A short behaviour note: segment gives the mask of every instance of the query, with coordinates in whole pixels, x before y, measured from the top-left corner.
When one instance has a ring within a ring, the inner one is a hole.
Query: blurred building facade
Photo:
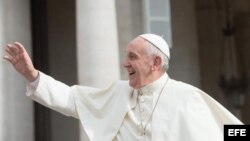
[[[124,51],[128,42],[138,35],[144,33],[156,33],[163,36],[171,46],[171,57],[169,73],[170,77],[193,85],[202,89],[225,106],[245,123],[250,123],[250,104],[249,87],[244,92],[243,97],[238,98],[237,92],[233,98],[224,91],[218,83],[221,68],[222,64],[220,60],[225,44],[225,37],[222,32],[227,18],[225,0],[153,0],[103,0],[99,1],[85,0],[0,0],[0,43],[1,47],[0,56],[4,55],[4,48],[6,44],[18,41],[24,44],[32,57],[35,65],[40,70],[69,85],[79,84],[105,88],[117,79],[127,79],[127,75],[121,64],[124,57]],[[0,141],[74,141],[87,140],[78,120],[60,114],[33,102],[25,96],[25,80],[14,71],[8,63],[1,59],[0,70]],[[234,27],[234,45],[240,54],[241,61],[238,65],[243,68],[247,79],[250,74],[250,60],[249,56],[250,50],[250,9],[250,0],[227,0],[230,4],[229,11],[229,18]],[[234,105],[237,100],[243,101],[241,105]]]

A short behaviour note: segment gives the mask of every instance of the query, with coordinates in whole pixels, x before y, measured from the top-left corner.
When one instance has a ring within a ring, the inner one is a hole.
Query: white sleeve
[[[27,84],[26,89],[30,91],[34,92],[38,86],[40,78],[40,72],[39,72],[37,78],[33,81],[31,82],[27,82]],[[30,96],[27,94],[33,94],[31,93],[26,93],[27,96]]]
[[[26,95],[35,101],[43,105],[61,113],[67,116],[71,116],[77,118],[78,118],[78,114],[76,109],[74,96],[70,87],[61,82],[56,80],[49,76],[41,72],[39,72],[39,74],[38,78],[34,81],[27,84],[27,90]]]

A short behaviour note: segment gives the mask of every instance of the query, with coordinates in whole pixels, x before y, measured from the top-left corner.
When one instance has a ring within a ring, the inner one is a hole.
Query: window
[[[143,0],[144,4],[144,22],[145,26],[144,31],[147,33],[152,33],[163,36],[163,37],[168,43],[171,48],[172,46],[172,39],[171,26],[170,1],[168,0]]]

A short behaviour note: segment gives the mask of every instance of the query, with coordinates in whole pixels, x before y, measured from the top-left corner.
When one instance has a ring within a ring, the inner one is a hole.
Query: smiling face
[[[146,42],[143,38],[139,37],[137,37],[129,43],[126,49],[126,56],[124,60],[123,67],[127,69],[129,80],[129,85],[134,88],[137,89],[138,89],[152,82],[156,79],[155,71],[157,71],[156,66],[154,59],[155,57],[149,54],[147,50],[147,46]]]

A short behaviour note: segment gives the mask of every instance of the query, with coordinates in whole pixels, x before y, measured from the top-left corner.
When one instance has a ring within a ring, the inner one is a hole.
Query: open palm
[[[27,52],[23,46],[23,45],[18,42],[13,43],[15,44],[8,44],[5,50],[5,51],[9,54],[4,56],[4,59],[8,60],[19,73],[24,76],[27,80],[32,81],[37,77],[38,73],[38,72],[34,67],[32,62]]]

